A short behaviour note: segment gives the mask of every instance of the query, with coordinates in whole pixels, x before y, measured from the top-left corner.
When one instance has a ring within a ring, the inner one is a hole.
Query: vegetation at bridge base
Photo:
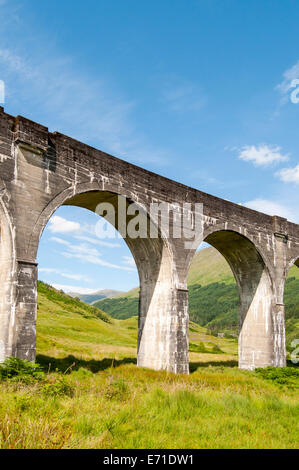
[[[225,448],[297,448],[299,436],[298,422],[299,418],[299,407],[297,397],[299,385],[298,373],[291,376],[292,382],[272,380],[271,373],[239,371],[236,366],[227,365],[219,360],[210,368],[204,361],[193,364],[193,373],[187,376],[136,368],[135,364],[119,360],[109,365],[98,362],[98,371],[92,372],[85,361],[78,359],[75,365],[64,374],[61,370],[44,372],[44,377],[30,383],[8,378],[2,379],[0,389],[0,448]]]
[[[78,301],[74,303],[66,301],[65,294],[40,284],[38,293],[37,360],[36,365],[13,358],[1,365],[0,380],[0,448],[234,448],[297,448],[299,439],[299,406],[298,401],[299,379],[299,369],[293,366],[277,370],[272,368],[260,369],[254,372],[239,370],[237,366],[237,341],[233,338],[220,338],[209,335],[207,329],[191,322],[190,329],[190,376],[148,370],[136,367],[136,352],[137,318],[104,321]],[[218,352],[212,351],[218,347]]]

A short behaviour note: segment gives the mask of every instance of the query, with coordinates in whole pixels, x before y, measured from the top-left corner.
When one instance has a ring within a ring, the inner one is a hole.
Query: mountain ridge
[[[103,289],[94,292],[90,294],[82,294],[78,292],[68,292],[67,294],[71,296],[72,297],[76,297],[78,298],[85,303],[93,305],[96,301],[106,298],[112,298],[116,296],[120,296],[126,294],[126,292],[112,289]]]

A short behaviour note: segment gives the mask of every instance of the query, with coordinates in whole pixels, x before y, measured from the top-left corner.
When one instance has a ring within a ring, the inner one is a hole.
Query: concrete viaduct
[[[203,239],[214,247],[225,257],[233,272],[238,286],[240,302],[239,317],[239,367],[249,369],[271,365],[279,368],[286,364],[284,312],[284,283],[290,267],[295,264],[299,267],[299,226],[281,217],[267,215],[193,189],[109,155],[57,132],[50,133],[47,128],[20,116],[13,117],[0,108],[0,291],[0,360],[10,356],[34,360],[36,347],[37,253],[40,237],[50,217],[62,205],[74,205],[94,211],[98,203],[108,201],[116,205],[117,195],[125,196],[130,203],[137,203],[148,215],[151,202],[165,202],[175,205],[186,203],[203,203]],[[188,373],[188,305],[187,274],[196,247],[187,248],[183,238],[165,237],[161,231],[159,237],[125,238],[137,265],[140,281],[138,348],[138,365],[155,369],[162,369],[177,373]]]

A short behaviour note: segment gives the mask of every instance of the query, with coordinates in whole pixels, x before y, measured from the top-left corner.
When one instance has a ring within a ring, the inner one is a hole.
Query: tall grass
[[[0,397],[0,448],[297,448],[299,440],[299,404],[297,398],[299,383],[298,374],[291,374],[292,386],[271,379],[270,375],[241,371],[234,367],[214,366],[200,366],[192,375],[184,376],[138,368],[133,364],[120,364],[114,363],[93,373],[90,369],[79,367],[69,368],[68,372],[48,372],[45,368],[43,377],[30,383],[14,377],[2,379]]]
[[[299,379],[298,368],[290,367],[281,370],[270,368],[254,372],[242,371],[237,368],[237,344],[234,339],[216,338],[208,335],[205,329],[192,323],[190,333],[191,353],[190,375],[175,375],[136,367],[136,352],[137,318],[120,321],[103,319],[77,301],[69,300],[57,291],[48,292],[45,285],[39,293],[37,356],[37,363],[28,363],[12,358],[0,366],[0,448],[210,448],[297,448],[299,440],[299,408],[298,399]]]

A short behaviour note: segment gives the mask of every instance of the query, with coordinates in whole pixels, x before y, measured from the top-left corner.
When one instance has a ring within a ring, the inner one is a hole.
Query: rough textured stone
[[[299,266],[299,226],[280,217],[272,217],[196,190],[148,171],[109,155],[61,134],[48,132],[47,128],[20,116],[14,117],[7,114],[0,107],[0,258],[1,262],[0,309],[0,360],[12,355],[32,360],[35,356],[36,292],[37,267],[36,257],[40,236],[50,217],[60,205],[74,205],[94,210],[99,202],[111,202],[117,208],[118,195],[125,196],[130,203],[135,202],[148,214],[151,202],[167,202],[176,205],[191,203],[191,212],[195,210],[195,203],[203,203],[204,224],[203,238],[221,252],[231,266],[239,288],[240,310],[239,366],[248,369],[270,365],[285,366],[285,341],[283,296],[285,279],[292,264]],[[188,306],[187,275],[195,249],[185,247],[185,238],[165,237],[160,231],[158,238],[149,238],[149,231],[145,238],[124,238],[135,259],[140,279],[140,295],[138,349],[138,365],[158,369],[164,369],[175,372],[188,373]],[[172,219],[172,230],[178,222]]]

